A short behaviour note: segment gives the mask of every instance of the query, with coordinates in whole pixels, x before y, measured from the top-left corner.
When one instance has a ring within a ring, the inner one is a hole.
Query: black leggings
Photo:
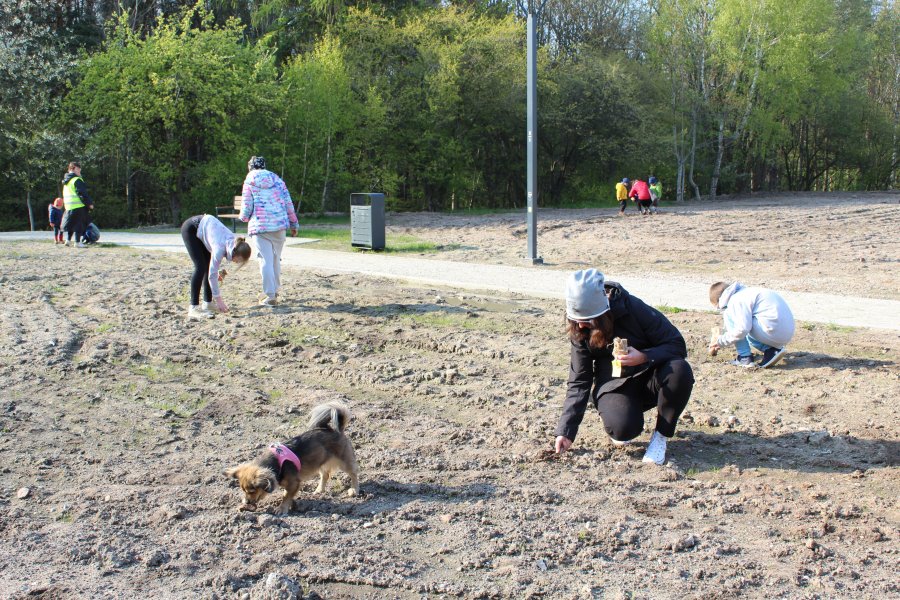
[[[614,440],[625,441],[635,438],[642,432],[644,420],[642,413],[655,407],[657,411],[656,430],[665,437],[673,437],[677,421],[688,402],[694,382],[692,369],[686,360],[677,359],[663,363],[643,374],[630,380],[614,391],[602,394],[598,401],[598,408],[606,431]]]
[[[211,254],[197,235],[198,228],[203,215],[192,216],[184,222],[181,228],[181,234],[189,255],[194,264],[194,272],[191,278],[190,287],[191,296],[190,302],[193,307],[199,305],[199,296],[201,284],[202,284],[205,302],[212,302],[212,296],[208,276]]]

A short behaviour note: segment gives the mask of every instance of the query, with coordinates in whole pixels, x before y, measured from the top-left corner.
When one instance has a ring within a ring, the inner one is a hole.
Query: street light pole
[[[533,0],[528,0],[527,27],[527,177],[527,259],[534,264],[543,264],[543,259],[537,255],[537,107],[537,79],[535,25],[532,4]]]

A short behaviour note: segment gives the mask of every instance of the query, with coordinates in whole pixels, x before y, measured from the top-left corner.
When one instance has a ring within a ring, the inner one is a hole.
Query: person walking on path
[[[617,183],[615,187],[616,191],[616,199],[619,203],[619,215],[624,216],[628,198],[628,185],[630,182],[629,178],[625,177],[621,182]]]
[[[65,210],[62,222],[62,226],[67,235],[66,245],[81,248],[87,247],[82,241],[88,221],[88,211],[93,209],[94,205],[87,193],[87,187],[81,176],[81,167],[79,163],[73,161],[68,164],[68,170],[62,182],[63,186],[63,199]]]
[[[55,244],[63,243],[62,227],[63,209],[63,198],[56,198],[48,207],[48,215],[50,226],[54,232],[54,236]]]
[[[721,348],[734,345],[738,356],[729,364],[747,368],[759,367],[768,368],[778,363],[782,358],[795,332],[795,321],[791,310],[783,298],[774,291],[760,287],[746,287],[738,282],[731,283],[717,282],[710,286],[709,297],[711,304],[718,310],[722,311],[724,332],[709,344],[709,354],[714,354]],[[763,353],[760,363],[756,364],[752,355],[751,346]]]
[[[228,308],[221,296],[219,284],[228,272],[219,270],[222,262],[232,261],[239,269],[250,259],[251,249],[243,237],[237,237],[215,217],[210,215],[197,215],[189,218],[182,224],[181,234],[188,253],[194,264],[194,270],[190,283],[190,302],[187,319],[205,319],[214,317],[213,312],[228,312]],[[204,301],[201,306],[199,299],[201,284],[204,292]]]
[[[299,233],[299,224],[288,189],[281,178],[266,169],[265,159],[261,156],[252,156],[248,163],[248,173],[242,186],[242,207],[239,218],[244,222],[248,222],[248,235],[255,242],[263,287],[263,294],[260,298],[260,304],[268,306],[275,305],[281,288],[280,276],[281,256],[286,237],[286,230],[290,229],[292,237]]]
[[[642,215],[649,215],[652,202],[649,187],[643,180],[637,179],[632,186],[628,197],[636,198],[638,203],[638,207]]]
[[[594,268],[571,273],[566,284],[566,324],[571,347],[566,399],[556,430],[555,451],[561,454],[569,449],[576,437],[589,401],[599,412],[606,431],[614,445],[623,445],[642,433],[644,420],[643,413],[655,407],[657,411],[656,425],[642,461],[661,464],[665,462],[667,439],[674,435],[678,420],[690,397],[694,382],[692,369],[686,360],[687,352],[684,337],[661,312],[649,306],[616,283],[605,281],[604,275]],[[618,352],[613,350],[615,337],[627,339],[627,347]]]
[[[652,175],[649,179],[649,188],[652,204],[652,213],[658,213],[659,202],[662,197],[662,188],[661,184],[657,178]]]

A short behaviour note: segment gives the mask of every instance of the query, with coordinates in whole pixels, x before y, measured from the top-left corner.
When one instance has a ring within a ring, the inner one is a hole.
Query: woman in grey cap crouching
[[[560,454],[570,448],[576,436],[589,400],[598,409],[606,431],[615,445],[624,445],[642,433],[644,420],[643,413],[655,407],[657,411],[656,426],[642,461],[660,464],[665,463],[667,439],[674,435],[677,421],[688,402],[694,382],[692,370],[686,359],[687,351],[683,336],[662,313],[629,293],[617,283],[605,281],[604,275],[594,268],[572,273],[567,281],[566,292],[567,333],[571,343],[571,356],[566,399],[556,432],[555,451]],[[625,353],[613,354],[613,338],[625,338],[628,344]]]

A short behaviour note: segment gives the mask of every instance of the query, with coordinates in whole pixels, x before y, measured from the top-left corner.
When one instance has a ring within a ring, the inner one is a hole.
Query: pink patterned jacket
[[[297,228],[298,222],[290,195],[282,179],[270,171],[262,169],[250,171],[244,181],[242,191],[243,202],[240,217],[243,222],[248,222],[248,234],[252,236],[257,234]]]

